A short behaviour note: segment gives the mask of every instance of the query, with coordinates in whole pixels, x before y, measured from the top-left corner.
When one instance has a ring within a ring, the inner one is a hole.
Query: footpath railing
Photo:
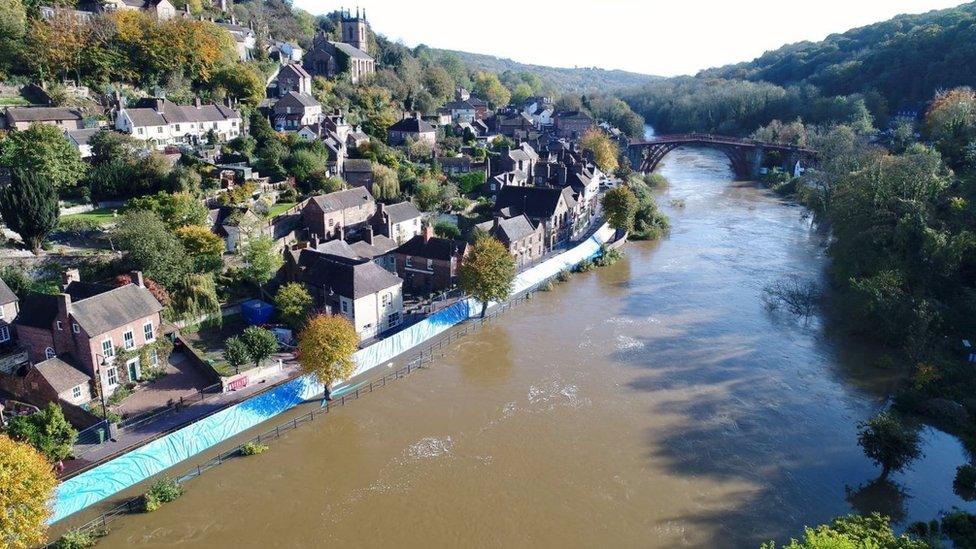
[[[242,447],[248,444],[261,444],[278,438],[301,425],[312,421],[378,390],[419,370],[426,369],[437,359],[444,357],[445,347],[492,322],[509,309],[530,299],[537,290],[534,286],[492,309],[484,318],[472,318],[426,343],[420,351],[403,366],[392,372],[354,385],[341,395],[336,395],[320,407],[313,409],[247,440],[226,451],[221,452],[204,462],[190,468],[174,479],[181,484],[198,477],[205,472],[226,462],[243,456]],[[144,509],[142,495],[129,498],[90,521],[71,530],[90,533],[106,532],[109,524],[126,515],[140,512]],[[54,548],[56,540],[45,547]]]

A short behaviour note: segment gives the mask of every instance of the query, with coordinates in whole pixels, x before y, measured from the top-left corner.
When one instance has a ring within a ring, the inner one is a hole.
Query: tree
[[[46,237],[57,228],[59,220],[59,204],[56,190],[51,181],[36,172],[30,172],[20,168],[12,172],[10,185],[0,188],[0,214],[8,227],[22,236],[26,246],[36,255],[40,252],[41,245]]]
[[[429,177],[425,177],[414,183],[413,195],[419,209],[425,212],[431,212],[435,210],[440,202],[440,186],[437,181]]]
[[[485,99],[496,107],[503,107],[507,105],[511,98],[511,93],[500,81],[496,74],[488,72],[479,72],[475,77],[474,88],[474,92],[480,97]]]
[[[326,398],[328,398],[328,390],[334,383],[349,378],[355,370],[355,363],[351,356],[358,350],[359,338],[351,322],[344,317],[335,315],[316,315],[310,319],[298,337],[298,359],[300,367],[305,374],[313,374],[326,388]]]
[[[244,278],[258,287],[272,278],[284,262],[282,255],[275,250],[273,240],[268,236],[251,236],[239,247],[239,252],[244,265],[242,272]]]
[[[602,200],[602,204],[605,216],[610,226],[619,231],[628,231],[632,229],[635,215],[638,207],[638,201],[633,191],[629,188],[625,186],[618,186],[606,192]]]
[[[511,102],[515,105],[520,105],[530,97],[532,96],[534,92],[531,86],[523,82],[516,85],[512,91]]]
[[[423,80],[424,85],[429,93],[436,99],[441,100],[448,98],[453,93],[455,85],[453,79],[446,69],[438,65],[429,65],[424,71]]]
[[[172,310],[178,317],[186,319],[195,319],[205,315],[220,315],[220,305],[213,273],[200,274],[195,272],[184,276],[172,289]]]
[[[594,157],[595,162],[602,172],[609,174],[613,173],[617,168],[619,164],[619,150],[616,144],[602,130],[593,128],[584,133],[580,140],[580,144],[583,149],[592,153]]]
[[[116,161],[125,161],[127,162],[131,160],[138,146],[136,140],[131,135],[113,131],[101,131],[95,133],[89,140],[92,155],[90,160],[95,164],[99,164]]]
[[[116,246],[127,252],[127,260],[134,269],[141,270],[148,276],[156,280],[171,290],[183,281],[192,269],[191,259],[178,238],[156,213],[148,210],[138,210],[124,213],[113,232],[113,239]]]
[[[252,68],[244,64],[240,63],[221,67],[215,72],[212,83],[229,96],[239,100],[243,103],[252,106],[256,106],[265,98],[266,90],[262,76]]]
[[[189,193],[171,193],[161,192],[154,195],[130,199],[127,204],[127,209],[135,211],[144,210],[156,213],[165,224],[171,229],[176,229],[190,225],[202,226],[206,223],[209,213],[205,205],[194,196]]]
[[[7,434],[15,440],[29,443],[52,463],[57,463],[71,455],[72,447],[77,436],[77,432],[66,419],[60,406],[56,403],[51,402],[38,412],[24,416],[16,416],[8,422]]]
[[[918,432],[904,424],[900,418],[889,411],[884,411],[867,421],[858,424],[858,442],[865,452],[866,456],[882,468],[881,479],[887,478],[890,473],[901,469],[915,459],[921,456],[920,439]]]
[[[289,169],[290,174],[295,177],[296,182],[304,186],[314,174],[322,174],[326,173],[327,167],[327,159],[311,150],[303,149],[294,152],[290,157],[288,161]]]
[[[440,237],[451,239],[459,239],[461,234],[459,227],[455,224],[448,221],[439,221],[434,224],[435,234]]]
[[[309,192],[315,194],[321,193],[326,194],[341,190],[346,186],[341,178],[334,176],[330,176],[325,172],[320,172],[312,175],[305,188]]]
[[[269,330],[255,326],[247,327],[239,338],[247,350],[247,354],[254,363],[256,367],[260,366],[260,363],[274,355],[278,350],[279,345],[275,333]]]
[[[86,165],[81,159],[78,150],[68,142],[62,131],[56,126],[34,123],[27,130],[13,132],[0,142],[0,165],[12,170],[19,169],[32,173],[42,180],[46,180],[57,192],[75,186],[85,173]]]
[[[225,247],[224,240],[206,227],[199,225],[187,225],[176,230],[176,235],[194,262],[194,269],[201,272],[211,272],[219,270],[222,265],[222,257]]]
[[[396,172],[392,169],[381,164],[373,162],[372,164],[373,178],[374,176],[373,191],[374,197],[378,200],[393,200],[400,196],[400,190],[399,179]]]
[[[469,254],[464,260],[459,270],[459,285],[463,291],[478,299],[482,303],[481,318],[485,316],[490,301],[500,301],[506,299],[511,292],[515,274],[515,267],[514,260],[505,246],[494,237],[485,237],[476,241]]]
[[[231,366],[238,372],[240,367],[251,360],[247,347],[240,337],[235,336],[227,339],[224,344],[224,357]]]
[[[0,434],[0,469],[3,473],[0,478],[0,545],[14,549],[26,549],[44,544],[47,527],[46,521],[52,514],[47,502],[52,498],[57,481],[51,465],[43,455],[27,444],[16,442],[5,434]]]
[[[306,320],[313,305],[313,299],[306,288],[301,283],[289,283],[284,285],[280,288],[275,296],[274,303],[278,310],[278,314],[280,319],[291,328],[296,330],[300,328]]]
[[[928,549],[929,545],[923,541],[914,539],[906,535],[896,535],[892,528],[888,517],[875,513],[868,516],[852,515],[833,519],[829,524],[806,529],[802,540],[793,539],[788,545],[783,546],[783,549],[866,549],[870,548],[887,549]],[[762,545],[762,549],[775,549],[776,545],[773,541]]]

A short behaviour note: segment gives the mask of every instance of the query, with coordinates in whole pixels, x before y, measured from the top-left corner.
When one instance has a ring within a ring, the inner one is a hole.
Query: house
[[[353,84],[376,73],[376,60],[368,54],[368,24],[364,12],[361,18],[357,9],[355,18],[347,11],[343,12],[340,21],[342,42],[329,41],[322,32],[314,38],[312,49],[304,58],[304,65],[310,74],[333,78],[341,74],[348,74]]]
[[[58,357],[54,357],[35,364],[28,369],[24,379],[26,387],[24,392],[31,396],[31,400],[39,403],[63,401],[79,406],[89,403],[93,398],[91,383],[93,378],[68,362]]]
[[[290,281],[301,282],[306,286],[318,306],[332,313],[341,315],[350,320],[361,340],[365,340],[399,326],[403,316],[402,279],[373,262],[312,249],[304,249],[286,257],[286,278]]]
[[[277,131],[298,131],[302,126],[319,123],[322,116],[322,105],[310,95],[299,93],[295,91],[289,91],[282,96],[274,106],[273,125]]]
[[[361,231],[362,238],[351,242],[339,239],[322,242],[313,237],[310,242],[308,248],[317,251],[350,259],[356,259],[364,261],[372,261],[392,273],[396,273],[394,259],[391,252],[397,247],[397,243],[385,235],[375,234],[372,227],[368,226]]]
[[[257,38],[255,32],[252,28],[244,26],[238,24],[236,18],[232,16],[230,22],[222,22],[217,24],[229,32],[234,41],[239,60],[244,61],[250,61],[253,57],[253,51],[257,43]]]
[[[147,98],[139,101],[134,108],[122,107],[116,115],[115,129],[157,148],[179,144],[195,144],[212,131],[218,139],[225,141],[238,137],[242,132],[242,119],[240,113],[227,105],[213,104],[203,105],[198,98],[193,105],[185,106],[178,105],[163,98]]]
[[[441,165],[443,172],[449,175],[453,175],[466,174],[472,172],[472,157],[465,155],[453,157],[442,157],[437,159],[438,163]]]
[[[103,0],[101,6],[101,10],[107,12],[134,10],[144,11],[159,21],[165,21],[177,16],[178,11],[172,3],[168,0]]]
[[[70,130],[64,133],[68,140],[79,152],[82,159],[92,156],[92,150],[89,141],[94,135],[101,131],[107,131],[102,128],[85,128],[87,129]]]
[[[442,113],[450,116],[452,122],[457,123],[471,123],[477,118],[477,108],[468,100],[458,100],[446,103],[442,108],[438,109],[438,113]]]
[[[487,179],[485,183],[485,192],[491,195],[495,195],[498,191],[507,186],[525,187],[529,185],[529,177],[524,171],[518,170],[504,172]]]
[[[5,115],[5,125],[7,129],[21,131],[25,130],[32,124],[37,123],[55,126],[64,131],[84,129],[83,114],[78,108],[49,107],[7,107]]]
[[[518,140],[525,139],[531,130],[535,129],[535,125],[533,121],[529,116],[522,112],[503,112],[495,115],[493,119],[493,125],[496,132],[506,137]]]
[[[458,270],[468,250],[468,245],[465,241],[442,238],[434,236],[433,225],[427,225],[420,234],[406,241],[395,252],[397,274],[403,279],[406,291],[416,294],[424,294],[446,290],[456,285],[458,277]]]
[[[9,344],[13,339],[12,325],[17,316],[19,311],[18,298],[2,279],[0,279],[0,345]]]
[[[497,216],[492,220],[478,224],[477,227],[498,240],[508,249],[514,260],[517,269],[521,269],[533,263],[543,256],[545,252],[543,226],[532,223],[523,213],[516,216],[508,218]]]
[[[362,186],[349,189],[312,197],[305,204],[302,209],[302,220],[310,235],[317,237],[321,240],[342,239],[357,232],[366,226],[376,212],[376,203],[368,190]]]
[[[272,41],[267,48],[268,57],[282,64],[301,63],[305,51],[299,45],[290,42],[276,41]]]
[[[571,237],[575,220],[576,202],[571,188],[503,186],[498,192],[495,205],[495,214],[507,218],[523,214],[536,225],[542,225],[545,250],[551,250]]]
[[[15,323],[18,341],[26,347],[31,361],[36,365],[56,358],[71,365],[87,376],[96,380],[95,390],[103,389],[106,396],[113,394],[119,386],[141,378],[143,368],[159,362],[155,349],[149,351],[149,364],[142,364],[137,351],[144,345],[153,343],[160,334],[162,306],[144,286],[141,272],[132,272],[132,282],[119,287],[81,282],[77,269],[70,269],[65,272],[62,293],[57,295],[31,294],[24,299]],[[135,355],[124,363],[115,360],[119,350],[124,350],[127,356]],[[52,370],[61,368],[60,363],[50,363]]]
[[[432,125],[423,119],[418,112],[411,116],[406,116],[402,119],[388,128],[388,144],[392,146],[397,146],[406,144],[408,140],[423,141],[427,143],[432,147],[436,144],[436,128]]]
[[[422,214],[412,202],[405,201],[396,204],[386,205],[378,202],[376,213],[373,220],[373,226],[377,233],[393,239],[397,246],[422,233]]]
[[[578,139],[587,131],[595,126],[596,124],[592,117],[581,111],[563,111],[553,114],[553,123],[556,135],[561,138]]]
[[[343,164],[343,178],[350,187],[364,187],[371,191],[374,179],[371,160],[363,159],[346,159]]]
[[[502,173],[516,171],[525,173],[530,182],[535,171],[536,164],[539,160],[539,154],[527,143],[523,142],[516,148],[512,149],[508,147],[504,147],[500,152],[497,158],[490,162],[491,166],[491,174],[496,175]]]
[[[273,79],[276,88],[275,93],[278,97],[283,97],[290,92],[294,92],[311,97],[312,91],[312,77],[299,63],[288,63],[281,67]]]

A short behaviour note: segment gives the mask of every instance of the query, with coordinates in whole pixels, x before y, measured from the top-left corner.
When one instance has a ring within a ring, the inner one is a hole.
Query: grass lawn
[[[283,213],[296,205],[296,202],[282,202],[273,205],[270,209],[269,213],[269,217],[272,218]]]
[[[0,106],[29,106],[31,103],[22,97],[18,96],[4,96],[0,98]]]
[[[112,212],[118,208],[99,208],[88,212],[63,216],[59,219],[63,221],[81,220],[90,221],[103,225],[111,223],[115,220]]]

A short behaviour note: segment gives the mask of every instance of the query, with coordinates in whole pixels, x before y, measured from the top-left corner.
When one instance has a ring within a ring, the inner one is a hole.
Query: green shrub
[[[612,265],[622,258],[622,253],[616,249],[610,249],[605,246],[601,247],[601,255],[593,262],[599,267],[604,267]]]
[[[556,279],[559,282],[565,282],[569,280],[572,276],[571,271],[567,270],[562,270],[557,274]]]
[[[58,224],[58,231],[78,235],[85,235],[99,231],[101,227],[99,223],[93,219],[81,218],[62,218]]]
[[[540,285],[539,288],[540,291],[547,292],[552,290],[554,286],[551,280],[547,280]]]
[[[583,261],[576,266],[575,271],[579,273],[584,273],[589,271],[593,269],[595,265],[592,260],[587,259]]]
[[[270,448],[266,445],[255,442],[245,442],[241,447],[240,451],[241,455],[246,456],[251,456],[260,454],[264,452]]]
[[[52,545],[56,549],[87,549],[96,545],[99,538],[104,537],[108,532],[96,529],[87,531],[77,530],[71,530],[67,532]]]
[[[104,417],[110,423],[116,424],[120,422],[122,418],[120,414],[110,409],[104,411],[100,403],[94,403],[89,406],[89,412],[100,418]]]
[[[111,405],[117,404],[132,394],[132,390],[126,385],[123,385],[118,387],[112,395],[107,399],[107,403]]]
[[[176,479],[164,478],[156,481],[143,496],[143,507],[145,512],[151,512],[156,510],[163,504],[174,501],[184,494],[184,488]]]

